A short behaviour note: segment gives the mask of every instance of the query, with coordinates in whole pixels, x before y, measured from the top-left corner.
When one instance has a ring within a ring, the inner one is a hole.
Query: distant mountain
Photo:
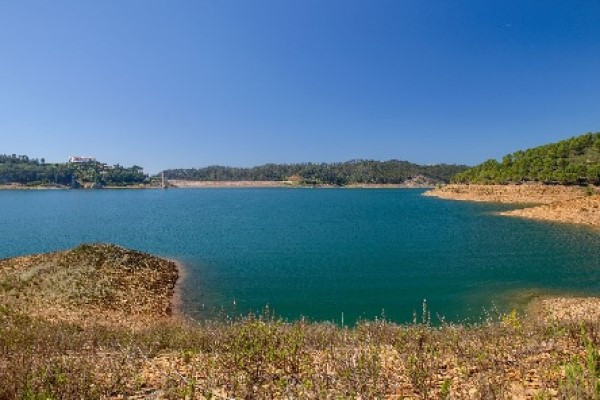
[[[600,185],[600,133],[589,133],[555,143],[517,152],[504,156],[501,162],[492,159],[456,175],[451,180],[456,183],[498,184],[528,182],[539,182],[549,184],[560,184],[569,185],[573,184],[584,185],[591,184]]]
[[[467,169],[467,166],[442,164],[432,165],[419,165],[404,161],[393,160],[387,161],[354,160],[340,163],[323,163],[269,164],[247,168],[240,168],[220,166],[212,166],[196,169],[171,169],[163,171],[167,179],[178,180],[213,181],[279,181],[292,180],[302,184],[325,184],[342,186],[349,184],[401,184],[407,181],[421,180],[428,183],[440,183],[449,182],[452,176]]]

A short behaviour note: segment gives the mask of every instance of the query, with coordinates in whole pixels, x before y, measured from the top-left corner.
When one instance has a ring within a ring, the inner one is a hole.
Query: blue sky
[[[105,162],[143,165],[149,173],[173,167],[196,167],[214,164],[248,166],[271,162],[331,162],[358,158],[407,160],[420,163],[476,163],[525,148],[600,129],[600,3],[596,1],[376,0],[170,1],[126,0],[112,1],[0,1],[0,153],[26,154],[62,162],[70,155],[92,155]]]

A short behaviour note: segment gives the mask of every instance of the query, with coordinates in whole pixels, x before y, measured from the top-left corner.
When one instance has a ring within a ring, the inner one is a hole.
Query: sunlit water
[[[600,295],[600,235],[592,229],[496,216],[494,212],[511,208],[504,205],[448,201],[421,196],[423,190],[389,189],[199,189],[189,190],[0,191],[0,258],[69,248],[84,242],[110,242],[179,260],[186,266],[187,275],[183,285],[183,304],[188,313],[198,318],[261,312],[266,306],[277,315],[292,319],[304,316],[312,320],[327,320],[352,323],[359,318],[373,319],[382,315],[398,322],[412,321],[414,311],[421,315],[422,303],[426,298],[434,320],[438,314],[452,321],[475,320],[494,306],[502,310],[521,305],[533,294],[549,292]]]

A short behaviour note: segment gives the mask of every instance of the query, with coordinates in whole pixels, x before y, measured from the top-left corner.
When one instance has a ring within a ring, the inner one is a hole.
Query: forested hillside
[[[391,160],[387,161],[354,160],[349,162],[316,164],[310,163],[286,164],[267,164],[250,168],[241,168],[218,166],[212,166],[196,169],[172,169],[163,171],[167,179],[206,181],[280,181],[292,179],[305,184],[320,184],[343,185],[357,183],[390,184],[399,184],[416,177],[421,176],[433,182],[449,182],[450,178],[457,173],[465,170],[467,166],[441,164],[428,166],[417,165],[406,161]]]
[[[600,185],[600,132],[585,134],[555,143],[517,152],[504,156],[501,162],[492,159],[461,173],[453,177],[452,182],[459,183],[498,184],[528,182],[540,182],[548,184],[584,185],[589,184]]]
[[[148,177],[142,172],[142,167],[136,166],[127,168],[119,165],[111,166],[98,162],[74,163],[46,163],[44,159],[29,158],[25,155],[0,155],[0,184],[16,183],[29,186],[44,185],[57,185],[73,187],[89,184],[96,184],[108,186],[125,186],[144,183]]]

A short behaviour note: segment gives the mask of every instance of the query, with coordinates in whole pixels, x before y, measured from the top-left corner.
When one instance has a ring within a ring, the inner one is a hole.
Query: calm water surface
[[[270,310],[287,318],[307,317],[311,319],[340,321],[343,312],[346,323],[382,315],[400,322],[410,321],[415,310],[419,313],[425,298],[433,315],[439,314],[450,320],[476,319],[495,305],[502,310],[520,305],[534,294],[548,292],[600,295],[600,235],[591,229],[495,216],[493,212],[511,208],[504,205],[448,201],[421,196],[423,190],[389,189],[262,189],[247,189],[52,191],[0,191],[0,258],[69,248],[84,242],[110,242],[179,260],[187,266],[188,274],[184,284],[184,305],[188,312],[200,318],[210,317],[217,313],[233,315],[262,310],[267,304]]]

